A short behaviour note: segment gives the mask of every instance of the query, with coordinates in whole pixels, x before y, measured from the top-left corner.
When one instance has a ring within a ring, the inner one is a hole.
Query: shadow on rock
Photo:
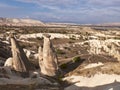
[[[73,62],[75,61],[71,61],[67,63],[60,65],[60,66],[62,70],[65,74],[70,72],[74,70],[86,60],[84,59],[80,59],[80,60]]]

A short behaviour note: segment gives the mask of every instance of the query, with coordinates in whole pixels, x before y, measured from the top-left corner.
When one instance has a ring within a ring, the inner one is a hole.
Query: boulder
[[[4,65],[6,67],[14,68],[13,67],[13,61],[12,57],[11,57],[7,59]]]

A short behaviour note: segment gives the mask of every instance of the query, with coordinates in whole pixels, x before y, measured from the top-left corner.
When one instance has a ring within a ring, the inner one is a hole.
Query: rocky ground
[[[1,68],[0,77],[0,89],[3,90],[7,90],[11,89],[14,90],[18,89],[23,90],[40,90],[45,89],[50,90],[59,90],[59,89],[63,90],[63,88],[66,90],[112,90],[112,88],[116,88],[113,90],[119,90],[120,74],[119,70],[120,68],[120,62],[119,64],[120,56],[120,48],[119,50],[120,44],[120,32],[118,28],[109,28],[104,30],[102,26],[102,31],[100,27],[92,27],[78,26],[80,27],[59,28],[50,28],[37,30],[38,28],[34,31],[30,29],[27,34],[26,32],[28,29],[21,27],[23,28],[17,27],[18,28],[20,33],[19,34],[15,27],[11,30],[8,30],[8,27],[4,27],[4,31],[5,31],[6,29],[7,33],[3,35],[1,34],[0,47],[0,64]],[[63,73],[63,76],[59,76],[56,81],[56,79],[45,77],[42,75],[40,73],[38,61],[38,47],[43,45],[43,34],[45,33],[49,33],[47,34],[51,35],[51,40],[55,49],[58,59],[59,65]],[[10,57],[11,57],[11,45],[9,42],[8,35],[9,31],[16,32],[16,37],[21,47],[24,48],[26,55],[30,61],[32,63],[35,65],[36,71],[31,71],[30,77],[24,78],[22,77],[14,71],[9,70],[9,68],[4,68],[4,64],[6,60]],[[2,31],[0,31],[0,33],[4,32]],[[44,32],[41,30],[45,30]]]

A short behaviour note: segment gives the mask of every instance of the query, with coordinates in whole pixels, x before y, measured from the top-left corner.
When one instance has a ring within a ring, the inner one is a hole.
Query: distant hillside
[[[116,22],[114,23],[106,23],[100,24],[98,25],[105,26],[120,26],[120,22]]]
[[[24,19],[10,18],[0,18],[0,25],[4,25],[13,26],[44,26],[46,25],[42,22],[37,20],[29,19]]]

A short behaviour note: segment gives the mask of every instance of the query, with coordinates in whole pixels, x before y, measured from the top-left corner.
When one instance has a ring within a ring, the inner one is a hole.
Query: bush
[[[67,68],[67,64],[66,63],[61,65],[60,66],[61,69],[66,69]]]
[[[75,63],[80,61],[82,59],[78,56],[76,57],[74,57],[72,61]]]
[[[59,49],[57,49],[56,52],[58,54],[65,54],[65,52]]]
[[[63,80],[63,75],[59,74],[61,75],[58,75],[58,80],[57,78],[58,82],[62,82],[63,81],[62,78]]]

